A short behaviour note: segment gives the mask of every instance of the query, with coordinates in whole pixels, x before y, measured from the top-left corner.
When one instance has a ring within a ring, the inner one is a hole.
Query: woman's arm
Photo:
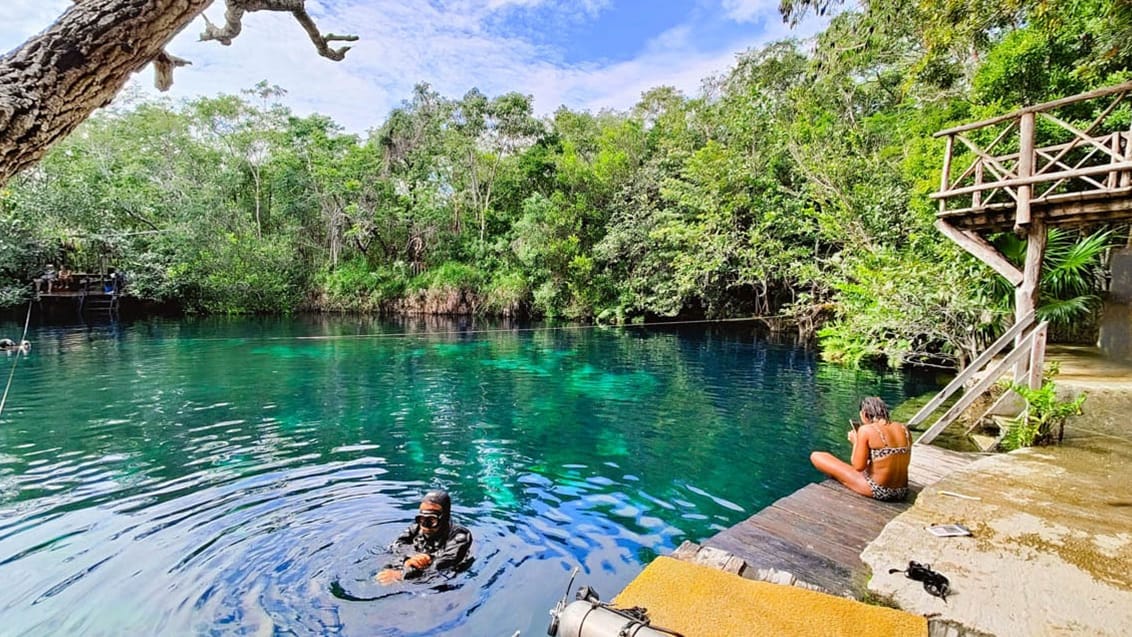
[[[862,425],[855,433],[856,435],[852,437],[853,442],[853,446],[850,463],[854,470],[859,471],[865,471],[868,466],[869,456],[869,448],[867,442],[868,434],[866,433],[868,425]]]

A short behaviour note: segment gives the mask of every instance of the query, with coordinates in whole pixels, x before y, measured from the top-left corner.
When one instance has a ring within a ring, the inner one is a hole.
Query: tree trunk
[[[159,55],[169,41],[211,4],[213,0],[78,0],[46,31],[0,59],[0,185],[42,157],[51,145],[71,132],[95,110],[109,103],[133,74]]]

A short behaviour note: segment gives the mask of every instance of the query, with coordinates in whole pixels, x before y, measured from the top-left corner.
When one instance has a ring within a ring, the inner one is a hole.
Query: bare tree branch
[[[109,103],[133,73],[154,62],[158,89],[169,89],[174,69],[189,63],[164,51],[167,44],[214,0],[84,0],[74,2],[52,26],[13,51],[0,55],[0,185],[22,169],[36,162],[56,142],[68,134],[96,109]],[[264,10],[290,12],[305,30],[321,55],[333,60],[342,60],[350,47],[331,48],[331,42],[358,40],[356,36],[322,35],[305,9],[305,0],[227,0],[226,23],[222,29],[209,22],[201,39],[229,44],[240,32],[243,13]]]
[[[342,60],[351,47],[331,48],[329,43],[337,41],[357,41],[359,36],[351,35],[321,34],[317,26],[306,10],[304,0],[227,0],[224,27],[218,27],[206,18],[206,28],[200,36],[201,41],[215,40],[226,46],[242,32],[242,20],[245,13],[260,11],[278,11],[291,13],[307,33],[320,55],[329,59],[337,61]]]
[[[161,91],[166,91],[172,86],[173,80],[172,76],[174,68],[190,65],[190,61],[172,55],[163,49],[153,61],[155,72],[155,86]]]

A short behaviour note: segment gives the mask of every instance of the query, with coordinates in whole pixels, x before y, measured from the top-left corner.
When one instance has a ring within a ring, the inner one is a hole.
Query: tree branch
[[[167,51],[162,50],[153,61],[155,72],[155,86],[161,91],[166,91],[172,86],[173,80],[172,76],[174,68],[190,65],[191,61],[171,55]]]
[[[337,61],[344,59],[346,52],[352,47],[346,46],[335,49],[330,47],[330,42],[341,41],[357,41],[358,35],[337,35],[332,33],[322,34],[305,8],[305,0],[226,0],[225,23],[223,27],[218,27],[206,18],[206,27],[200,36],[200,41],[215,40],[226,46],[231,44],[232,40],[242,32],[242,18],[245,13],[259,11],[278,11],[291,13],[307,33],[320,55],[329,59]]]

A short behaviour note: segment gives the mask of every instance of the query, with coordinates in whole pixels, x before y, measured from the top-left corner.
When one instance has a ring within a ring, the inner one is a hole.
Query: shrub
[[[1046,378],[1040,389],[1032,390],[1028,386],[1016,384],[1011,388],[1026,400],[1027,406],[1022,415],[1012,421],[1000,444],[1002,448],[1009,451],[1023,447],[1058,443],[1063,439],[1065,423],[1070,416],[1082,414],[1081,407],[1088,394],[1082,393],[1072,400],[1068,401],[1058,400],[1056,393],[1056,387],[1053,380]]]

